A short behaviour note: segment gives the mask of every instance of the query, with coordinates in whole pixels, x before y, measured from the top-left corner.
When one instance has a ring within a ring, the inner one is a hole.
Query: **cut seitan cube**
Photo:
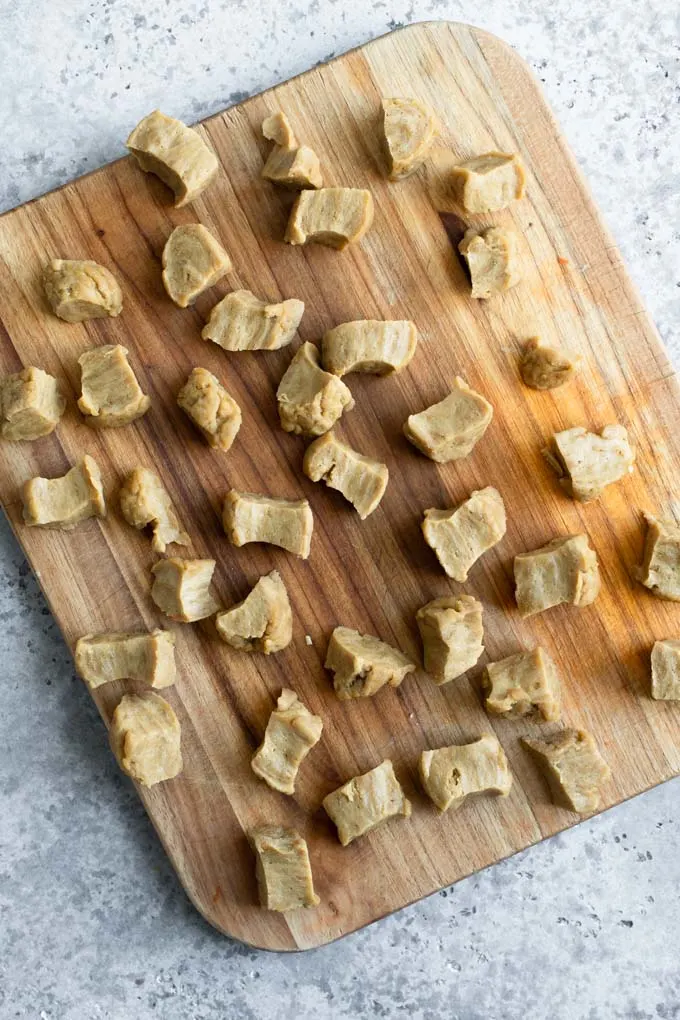
[[[428,457],[437,462],[444,463],[466,457],[485,433],[492,419],[493,409],[488,401],[469,387],[461,377],[456,377],[450,394],[444,399],[419,413],[409,416],[403,428],[406,438]]]
[[[447,510],[427,509],[424,513],[422,531],[427,543],[434,551],[442,567],[449,577],[464,583],[471,568],[483,554],[497,544],[506,533],[506,516],[503,500],[499,492],[491,486],[471,493],[470,497],[456,508]]]

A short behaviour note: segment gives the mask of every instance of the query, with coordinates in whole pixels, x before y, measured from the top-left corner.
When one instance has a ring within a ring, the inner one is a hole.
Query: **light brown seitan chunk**
[[[349,628],[339,626],[334,629],[329,642],[324,667],[334,674],[334,688],[341,701],[372,696],[384,686],[398,687],[406,675],[415,670],[415,665],[401,652],[371,635],[363,635]]]
[[[459,808],[468,796],[490,792],[505,796],[511,791],[512,779],[505,754],[497,738],[492,734],[484,733],[474,742],[463,745],[454,745],[422,752],[419,765],[422,784],[426,792],[440,812]]]
[[[213,559],[181,559],[175,557],[161,560],[152,567],[153,581],[151,591],[151,597],[158,607],[171,619],[178,622],[194,622],[211,616],[221,608],[209,589],[216,563]]]
[[[81,395],[77,402],[87,424],[95,428],[118,427],[129,424],[146,413],[150,406],[150,399],[143,392],[127,359],[128,350],[120,345],[108,345],[92,348],[81,355],[78,361],[81,368]]]
[[[484,651],[483,639],[482,604],[475,598],[469,595],[445,596],[431,601],[416,612],[416,619],[424,647],[424,668],[439,686],[457,678],[474,666]]]
[[[392,761],[386,759],[369,772],[355,777],[325,797],[321,804],[337,828],[340,842],[344,847],[395,816],[410,817],[411,807],[394,772]]]
[[[122,294],[118,283],[112,273],[106,268],[91,260],[68,260],[54,259],[44,268],[42,278],[45,294],[54,314],[65,321],[73,323],[98,318],[118,316],[122,310]]]
[[[467,580],[469,570],[480,557],[502,539],[506,531],[506,515],[502,497],[496,489],[490,486],[480,490],[473,491],[468,499],[454,509],[442,510],[432,508],[425,510],[422,525],[422,531],[427,543],[434,551],[442,567],[449,577],[460,582]]]
[[[524,716],[537,710],[544,720],[554,722],[560,718],[561,698],[560,680],[555,663],[545,650],[539,646],[531,651],[518,653],[487,665],[483,675],[483,684],[486,696],[485,707],[490,713],[511,716]]]
[[[478,299],[487,299],[498,293],[506,291],[517,285],[522,278],[517,237],[514,231],[501,227],[493,227],[480,231],[472,229],[467,230],[459,245],[459,250],[467,264],[471,281],[471,297]]]
[[[657,518],[645,512],[644,517],[647,528],[643,560],[636,572],[637,579],[655,595],[661,598],[680,602],[680,527],[672,520]]]
[[[149,633],[137,633],[119,632],[83,636],[76,642],[75,655],[76,669],[91,689],[116,680],[132,679],[157,689],[168,687],[175,683],[176,677],[175,654],[175,636],[172,632],[157,629]]]
[[[211,340],[225,350],[234,351],[275,350],[288,345],[293,339],[304,312],[304,303],[294,298],[286,299],[278,303],[268,303],[258,298],[248,290],[237,290],[228,294],[211,310],[209,318],[201,333],[203,340]]]
[[[403,428],[406,438],[423,453],[434,461],[442,463],[463,458],[469,454],[487,429],[492,419],[493,409],[488,401],[469,387],[461,377],[457,376],[449,396],[419,413],[410,415]]]
[[[571,379],[575,371],[577,363],[577,358],[543,343],[538,337],[533,337],[526,342],[520,361],[520,371],[521,377],[526,386],[538,390],[548,390],[558,388]]]
[[[233,266],[227,253],[206,227],[199,223],[178,225],[168,237],[162,253],[162,280],[167,293],[174,303],[183,308],[193,304],[197,297],[220,280]]]
[[[348,387],[336,376],[323,370],[319,364],[319,352],[313,343],[305,342],[298,348],[280,382],[276,394],[281,425],[285,431],[303,435],[318,436],[330,430],[345,410],[351,410],[354,406],[354,400]]]
[[[63,476],[52,479],[36,477],[25,482],[22,491],[24,521],[27,525],[65,530],[70,530],[82,521],[92,517],[106,517],[106,507],[99,468],[93,458],[86,456]]]
[[[215,621],[218,634],[228,645],[247,652],[262,652],[266,655],[278,652],[288,646],[292,638],[292,612],[286,588],[278,572],[274,570],[258,580],[246,598],[226,611],[217,614]]]
[[[582,730],[565,729],[543,740],[523,738],[522,742],[528,748],[539,763],[547,779],[555,803],[577,813],[588,813],[596,810],[600,803],[600,787],[611,775],[610,768],[602,758],[592,735]]]
[[[149,469],[137,466],[127,476],[120,490],[120,505],[122,516],[133,527],[140,530],[148,526],[152,528],[152,549],[158,553],[164,553],[167,545],[173,543],[186,546],[190,544],[190,538],[180,525],[174,506],[158,475]]]
[[[399,371],[409,364],[415,353],[418,340],[417,328],[409,320],[358,320],[344,323],[326,332],[322,340],[322,361],[325,369],[340,377],[352,372],[386,375]]]
[[[305,453],[303,463],[303,471],[313,482],[324,481],[328,487],[337,490],[354,506],[362,520],[371,514],[379,505],[388,483],[389,473],[386,465],[361,454],[337,439],[332,432],[328,432],[310,444]]]
[[[372,196],[367,190],[348,188],[322,188],[318,190],[302,190],[291,211],[284,240],[292,245],[298,245],[315,242],[340,250],[362,238],[373,222],[374,208]]]
[[[523,198],[525,187],[525,172],[521,161],[517,155],[493,151],[465,161],[453,168],[451,181],[453,194],[458,204],[468,213],[487,213],[499,211],[507,207],[514,201]]]
[[[0,435],[3,439],[11,441],[32,441],[49,434],[53,432],[65,410],[66,403],[57,380],[39,368],[30,366],[19,372],[0,378]]]
[[[122,771],[136,781],[147,787],[175,777],[182,771],[181,738],[180,724],[171,706],[157,694],[149,693],[143,696],[124,695],[112,715],[109,737],[112,750]]]
[[[249,838],[256,855],[256,871],[260,903],[264,909],[283,912],[304,907],[314,907],[321,901],[314,891],[313,880],[306,841],[295,830],[279,826],[262,826],[249,832]]]
[[[212,448],[228,451],[233,444],[242,422],[242,415],[240,407],[214,375],[202,367],[195,367],[191,372],[177,396],[177,403],[201,432]]]
[[[387,98],[382,100],[384,147],[387,159],[389,179],[395,181],[405,178],[419,168],[427,157],[437,133],[437,123],[432,113],[425,104],[414,98]]]
[[[152,173],[159,177],[175,194],[175,206],[179,207],[194,201],[216,176],[219,166],[217,158],[199,133],[178,120],[167,116],[156,110],[141,120],[127,139],[126,146],[132,153],[143,171]]]
[[[310,751],[320,740],[323,727],[322,719],[312,714],[300,701],[293,690],[283,689],[277,701],[277,708],[270,715],[263,741],[251,761],[252,770],[271,787],[281,793],[292,795],[295,791],[295,783],[300,765]]]
[[[680,700],[680,641],[676,639],[666,639],[655,642],[651,655],[651,696],[656,700]]]
[[[322,188],[323,181],[319,160],[315,152],[309,147],[304,145],[300,146],[286,115],[280,111],[264,119],[262,126],[262,133],[266,139],[271,140],[274,144],[262,171],[262,177],[280,186],[293,190]]]
[[[223,527],[231,542],[238,547],[253,542],[262,542],[280,547],[305,559],[309,557],[313,527],[313,513],[307,500],[289,501],[231,489],[226,496],[223,509]]]
[[[597,555],[590,546],[586,535],[580,534],[555,539],[539,549],[517,555],[514,560],[515,596],[520,615],[525,618],[564,603],[569,603],[582,608],[595,601],[600,590],[600,580]]]
[[[623,426],[612,425],[604,427],[600,434],[588,432],[583,427],[575,427],[553,434],[548,446],[543,451],[544,457],[560,478],[560,483],[567,493],[575,499],[584,502],[598,497],[606,487],[632,472],[635,459],[635,450],[629,443],[627,430]]]

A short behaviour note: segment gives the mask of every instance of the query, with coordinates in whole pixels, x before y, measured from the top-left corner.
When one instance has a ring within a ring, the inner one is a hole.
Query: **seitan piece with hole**
[[[337,439],[331,431],[312,442],[305,452],[303,463],[303,471],[313,482],[324,481],[329,488],[339,491],[356,510],[362,521],[378,507],[390,479],[387,465],[359,453],[351,447]]]
[[[561,687],[556,665],[550,656],[541,646],[532,650],[515,654],[487,665],[483,674],[483,685],[485,693],[485,707],[490,713],[515,717],[538,712],[545,721],[553,722],[559,720],[561,707]]]
[[[484,733],[477,740],[467,744],[449,746],[422,752],[419,764],[421,782],[427,794],[441,813],[453,808],[458,809],[468,796],[486,793],[494,793],[504,797],[509,794],[512,784],[512,778],[504,751],[496,737],[489,733]]]
[[[31,366],[20,371],[0,378],[0,436],[7,441],[32,441],[52,433],[63,415],[66,403],[58,382],[55,378],[39,368]]]
[[[555,539],[539,549],[519,554],[514,558],[515,596],[520,615],[525,618],[564,603],[582,607],[589,605],[597,598],[601,586],[597,556],[590,546],[587,535],[579,534]]]
[[[491,486],[472,492],[469,498],[456,508],[444,510],[432,508],[425,510],[422,525],[422,531],[426,542],[433,550],[446,574],[456,581],[465,582],[471,568],[483,554],[495,546],[506,534],[506,514],[502,497],[496,489]]]
[[[165,688],[174,684],[176,679],[175,652],[175,636],[172,632],[156,629],[149,633],[112,632],[95,635],[86,635],[77,640],[75,651],[75,663],[77,671],[91,689],[116,680],[131,679],[157,689]]]
[[[175,304],[182,308],[190,306],[203,292],[216,284],[233,266],[227,253],[206,227],[199,223],[191,223],[177,226],[168,237],[162,253],[162,281],[168,295]]]
[[[234,648],[248,652],[261,652],[266,655],[278,652],[288,646],[292,638],[292,613],[287,591],[279,572],[274,570],[258,580],[246,598],[229,609],[217,614],[215,621],[218,634],[228,644]]]
[[[171,706],[159,695],[150,692],[142,696],[128,694],[123,697],[113,712],[109,734],[111,748],[123,772],[144,786],[148,787],[175,777],[182,771],[181,738],[180,724]]]
[[[324,809],[336,826],[340,843],[345,846],[394,817],[410,817],[411,807],[395,774],[392,762],[388,758],[368,772],[355,777],[325,797],[322,803]]]
[[[303,435],[317,436],[329,431],[339,419],[344,411],[354,408],[354,401],[348,387],[336,376],[323,370],[319,363],[319,352],[313,343],[305,342],[298,348],[280,382],[276,393],[281,426],[285,431]]]
[[[487,429],[493,417],[493,408],[485,398],[470,388],[461,377],[456,376],[450,395],[419,413],[410,415],[403,428],[406,438],[430,459],[442,463],[467,457]]]
[[[126,145],[143,171],[154,174],[175,193],[175,207],[181,207],[195,200],[215,178],[219,168],[218,160],[199,132],[180,121],[155,110],[141,120],[128,137]]]
[[[36,476],[24,483],[22,493],[24,522],[29,526],[70,530],[83,521],[92,517],[106,517],[106,506],[99,467],[92,457],[85,455],[83,459],[63,476],[51,479]]]
[[[484,651],[483,639],[482,604],[475,598],[469,595],[446,596],[432,600],[417,611],[416,619],[423,644],[425,670],[439,685],[447,683],[461,676],[475,665]]]
[[[283,689],[277,701],[277,707],[270,715],[263,741],[251,761],[252,770],[272,788],[287,795],[294,795],[295,783],[300,766],[313,747],[320,741],[323,725],[322,719],[312,714],[300,701],[293,690]]]
[[[338,626],[333,631],[329,642],[324,667],[334,674],[334,689],[341,700],[370,697],[384,686],[398,687],[406,675],[415,670],[415,665],[401,652],[371,635],[365,635],[346,627]]]
[[[629,442],[627,430],[621,425],[608,425],[599,434],[588,432],[584,427],[575,427],[554,434],[543,452],[544,457],[559,477],[561,485],[572,498],[584,502],[597,498],[607,486],[619,480],[632,472],[636,452]]]
[[[127,476],[120,490],[120,507],[123,518],[133,527],[140,530],[150,526],[152,530],[152,551],[162,554],[168,545],[173,543],[185,546],[190,544],[190,539],[187,533],[182,529],[173,504],[158,475],[148,468],[136,467]]]
[[[122,312],[122,294],[118,282],[108,269],[91,260],[71,260],[53,259],[44,268],[42,278],[45,295],[55,315],[67,322],[74,323],[96,318],[115,317]]]
[[[399,371],[408,365],[414,356],[418,340],[417,328],[409,320],[358,320],[344,323],[326,332],[322,340],[322,362],[326,370],[340,377],[352,372],[382,375],[388,375]]]
[[[256,855],[256,873],[260,903],[264,909],[281,912],[302,908],[315,907],[320,901],[314,890],[312,873],[306,841],[292,828],[268,825],[251,830],[248,836]]]
[[[571,811],[582,814],[594,811],[599,807],[601,800],[600,788],[604,782],[610,778],[611,770],[602,757],[593,736],[584,730],[564,729],[556,734],[540,740],[523,738],[522,742],[539,764],[547,780],[555,803]]]
[[[150,399],[143,392],[127,359],[128,350],[120,345],[108,345],[89,349],[78,358],[81,369],[81,395],[77,402],[87,424],[95,428],[121,427],[131,423],[146,413],[150,406]]]
[[[341,250],[351,243],[357,243],[373,224],[374,206],[372,196],[367,190],[348,188],[321,188],[317,190],[302,190],[291,211],[284,240],[291,245],[300,245],[313,242]]]
[[[514,154],[492,151],[462,162],[451,170],[452,192],[457,203],[468,213],[478,214],[495,212],[506,208],[514,201],[522,198],[525,190],[525,171],[520,158]]]
[[[215,567],[217,561],[210,559],[184,559],[173,557],[158,562],[151,569],[154,576],[151,591],[152,599],[165,615],[176,622],[194,622],[213,615],[220,609],[219,604],[211,593],[210,586]]]
[[[209,318],[201,333],[203,340],[211,340],[224,349],[230,351],[276,350],[288,345],[294,337],[304,312],[304,302],[292,298],[276,303],[268,303],[247,290],[237,290],[228,294],[211,310]]]
[[[309,557],[313,527],[313,513],[307,500],[288,500],[263,496],[258,494],[237,491],[233,489],[227,493],[223,508],[223,528],[231,542],[238,547],[254,542],[276,545],[304,559]]]
[[[203,435],[212,448],[228,451],[233,444],[242,423],[242,415],[240,407],[214,375],[202,367],[194,367],[177,396],[177,403]]]

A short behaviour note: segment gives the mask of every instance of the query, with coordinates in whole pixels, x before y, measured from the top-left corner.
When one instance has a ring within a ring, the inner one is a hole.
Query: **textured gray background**
[[[107,751],[104,732],[21,554],[3,522],[0,526],[0,684],[0,1017],[46,1020],[209,1020],[400,1017],[455,1020],[605,1020],[680,1017],[680,969],[677,940],[680,911],[677,780],[326,949],[293,957],[252,952],[213,933],[187,903],[132,790]],[[664,0],[572,0],[571,4],[514,0],[404,2],[400,0],[253,0],[166,0],[0,0],[0,209],[7,209],[119,155],[130,127],[155,105],[191,122],[400,24],[437,17],[478,23],[514,44],[538,74],[663,336],[679,360],[680,286],[678,215],[680,172],[678,125],[680,27],[677,4]]]

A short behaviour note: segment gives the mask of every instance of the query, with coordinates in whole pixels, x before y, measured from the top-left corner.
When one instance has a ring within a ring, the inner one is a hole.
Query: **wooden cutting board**
[[[670,364],[534,79],[519,57],[495,37],[459,24],[435,23],[410,26],[205,121],[202,129],[220,157],[223,172],[198,202],[178,212],[165,187],[126,158],[0,218],[0,371],[37,364],[63,381],[70,397],[67,412],[55,434],[34,443],[0,445],[2,503],[70,646],[82,633],[168,625],[149,598],[151,543],[119,517],[116,490],[124,474],[138,463],[158,470],[193,538],[193,554],[217,559],[215,589],[226,606],[244,597],[260,574],[278,568],[291,594],[295,623],[292,646],[271,658],[234,652],[217,640],[210,624],[175,626],[180,679],[166,694],[181,719],[185,769],[179,778],[139,793],[185,888],[201,913],[221,931],[258,947],[289,950],[327,943],[574,823],[576,817],[554,805],[518,737],[550,729],[535,723],[488,718],[481,705],[481,665],[540,641],[556,658],[564,681],[564,722],[592,730],[612,768],[602,807],[617,803],[680,772],[679,706],[649,698],[649,651],[654,639],[680,635],[680,607],[657,600],[630,579],[643,545],[639,509],[675,511],[674,484],[680,473],[680,401]],[[210,306],[236,286],[272,300],[292,296],[305,300],[301,339],[316,340],[332,325],[358,318],[413,318],[421,343],[410,368],[396,378],[349,376],[356,405],[338,430],[356,448],[389,464],[390,483],[380,508],[363,523],[341,498],[302,476],[303,442],[279,429],[274,393],[292,352],[229,354],[199,337]],[[465,589],[484,601],[487,655],[468,676],[440,689],[421,671],[369,700],[340,703],[322,666],[328,635],[338,622],[379,636],[420,660],[414,611],[432,597]],[[489,302],[473,302],[454,249],[459,223],[443,211],[445,171],[452,162],[493,148],[520,152],[528,168],[527,198],[492,220],[514,224],[521,236],[526,278],[516,289]],[[375,225],[360,245],[340,253],[318,246],[294,249],[282,243],[288,200],[259,176],[268,145],[259,134],[263,116],[280,107],[288,113],[297,134],[321,156],[327,183],[370,188],[375,198]],[[604,591],[587,610],[563,607],[522,623],[513,604],[512,558],[560,534],[586,531],[600,559]],[[578,424],[598,428],[613,421],[625,424],[638,447],[637,470],[591,505],[579,505],[564,496],[539,453],[551,431]],[[482,798],[440,818],[417,786],[417,760],[422,749],[473,739],[486,729],[497,732],[516,779],[509,799]],[[474,569],[466,586],[447,581],[421,537],[420,522],[424,508],[450,506],[488,483],[501,489],[508,511],[508,535]],[[246,830],[265,821],[294,825],[307,837],[321,905],[285,917],[259,909]],[[232,548],[220,528],[220,503],[229,487],[310,500],[316,517],[312,553],[307,563],[269,547]],[[492,401],[497,413],[471,457],[440,467],[417,453],[401,435],[406,415],[443,397],[457,372]],[[123,343],[153,405],[142,421],[121,430],[90,431],[77,412],[78,357],[88,346]],[[251,773],[249,762],[282,685],[291,686],[324,721],[323,740],[303,765],[294,799],[276,794]],[[70,534],[23,527],[19,491],[26,477],[61,475],[86,451],[102,468],[110,511],[106,521],[87,521]],[[414,806],[412,819],[394,822],[343,850],[319,804],[325,793],[390,756]],[[69,326],[48,313],[39,282],[40,267],[54,256],[94,259],[110,267],[123,285],[125,311],[116,319]],[[235,271],[187,311],[174,307],[161,286],[159,258],[172,226],[197,219],[214,231],[232,255]],[[427,169],[399,184],[383,177],[376,124],[381,96],[416,96],[432,107],[442,122],[441,146]],[[243,427],[229,454],[209,450],[174,403],[190,367],[201,364],[220,377],[243,409]],[[553,394],[529,391],[518,380],[517,358],[523,339],[535,334],[565,344],[584,358],[578,378]],[[95,699],[105,721],[130,683],[101,688]]]

